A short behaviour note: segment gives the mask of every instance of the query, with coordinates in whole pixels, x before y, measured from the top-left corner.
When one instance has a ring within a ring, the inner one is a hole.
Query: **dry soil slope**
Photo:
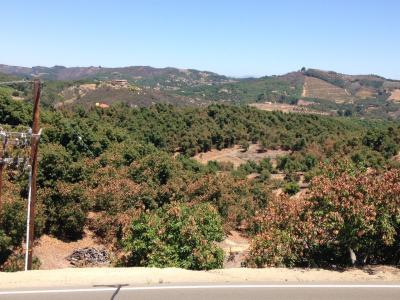
[[[201,99],[196,99],[179,95],[175,95],[164,91],[160,91],[152,89],[143,89],[139,92],[129,90],[128,88],[114,89],[107,87],[100,87],[96,89],[88,92],[75,102],[85,105],[93,105],[98,102],[109,104],[118,103],[126,103],[133,107],[148,106],[158,103],[163,103],[182,106],[198,106],[207,105],[209,101]]]
[[[320,79],[313,77],[305,76],[304,86],[303,91],[303,97],[323,99],[329,100],[333,101],[337,103],[348,103],[353,101],[353,99],[349,93],[347,93],[345,89],[336,86]]]
[[[400,89],[396,89],[392,91],[390,96],[389,99],[390,100],[396,101],[400,102]]]

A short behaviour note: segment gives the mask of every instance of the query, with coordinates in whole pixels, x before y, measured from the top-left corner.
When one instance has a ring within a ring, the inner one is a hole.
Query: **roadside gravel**
[[[237,268],[206,271],[192,271],[174,268],[110,268],[74,268],[51,270],[38,270],[26,272],[4,273],[0,273],[0,289],[21,288],[35,288],[52,286],[58,287],[125,284],[134,285],[146,285],[166,283],[229,283],[252,282],[326,282],[334,281],[337,282],[400,282],[400,268],[381,266],[373,266],[362,269],[350,269],[344,272],[315,269],[296,269],[274,268],[257,269]]]

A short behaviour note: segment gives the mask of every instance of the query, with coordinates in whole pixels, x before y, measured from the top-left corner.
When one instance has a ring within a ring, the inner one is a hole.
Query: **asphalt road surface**
[[[400,284],[327,284],[250,284],[202,285],[171,285],[163,284],[155,286],[98,286],[83,288],[61,288],[21,290],[0,290],[0,299],[21,300],[68,299],[93,299],[97,300],[108,299],[116,300],[133,299],[153,300],[158,299],[166,300],[170,299],[181,300],[219,299],[224,300],[252,299],[299,299],[303,300],[308,299],[352,299],[369,300],[400,299]]]

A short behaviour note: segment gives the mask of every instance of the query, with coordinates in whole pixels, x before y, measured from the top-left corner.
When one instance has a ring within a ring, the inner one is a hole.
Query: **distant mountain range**
[[[0,73],[18,76],[35,77],[39,77],[45,80],[60,80],[65,81],[87,79],[107,80],[120,79],[124,79],[151,85],[164,81],[169,82],[173,85],[196,85],[228,82],[232,81],[228,77],[219,75],[215,73],[190,69],[164,68],[155,68],[147,66],[134,66],[118,68],[88,67],[72,67],[68,68],[63,66],[43,67],[38,66],[30,68],[5,65],[0,64]]]
[[[5,65],[0,65],[0,81],[4,81],[10,78],[28,78],[39,77],[46,82],[46,89],[43,95],[45,104],[55,106],[77,104],[92,105],[96,102],[103,102],[109,104],[116,102],[124,102],[134,106],[140,106],[163,102],[179,105],[204,105],[212,102],[242,104],[256,103],[273,104],[279,103],[300,106],[304,112],[317,110],[333,114],[338,114],[396,118],[400,118],[400,81],[389,79],[376,75],[348,75],[335,72],[304,68],[301,70],[278,76],[268,76],[257,78],[234,78],[217,74],[212,72],[189,69],[165,68],[156,68],[145,66],[137,66],[117,68],[89,67],[75,67],[69,68],[61,66],[47,67],[34,67],[30,68]],[[20,97],[27,96],[28,92],[19,88]],[[18,94],[18,87],[14,85],[14,95]]]

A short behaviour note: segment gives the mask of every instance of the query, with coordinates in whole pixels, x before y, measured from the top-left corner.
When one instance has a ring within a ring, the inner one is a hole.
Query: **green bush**
[[[298,183],[294,182],[290,182],[286,184],[284,188],[284,192],[288,194],[289,195],[294,195],[300,191],[300,187],[299,187]]]
[[[192,206],[184,204],[170,204],[149,213],[142,213],[138,219],[133,220],[129,233],[123,241],[123,245],[126,251],[130,253],[124,264],[131,266],[176,267],[198,270],[220,268],[222,267],[224,257],[223,252],[214,242],[222,240],[223,235],[221,218],[215,209],[209,204],[200,204]]]
[[[32,112],[32,106],[24,102],[20,101],[16,101],[12,99],[6,89],[0,87],[0,119],[2,124],[7,124],[15,126],[16,125],[29,125],[31,121],[32,115],[31,110]]]
[[[7,202],[3,203],[0,213],[0,263],[6,259],[10,253],[9,250],[21,244],[25,233],[25,221],[25,207],[24,203],[22,199],[17,200],[12,202]]]
[[[59,238],[64,239],[77,239],[82,235],[87,213],[89,209],[88,199],[84,193],[84,187],[77,184],[58,183],[54,188],[48,188],[40,190],[40,198],[45,206],[46,224],[45,230],[49,233],[54,235]]]
[[[38,177],[38,182],[40,186],[53,186],[57,180],[65,180],[67,175],[68,170],[70,166],[71,162],[70,156],[64,147],[58,144],[48,144],[41,147],[39,152],[41,157],[39,170]]]
[[[130,167],[130,173],[133,180],[138,183],[144,183],[142,182],[152,183],[156,185],[164,185],[175,176],[177,175],[176,173],[179,166],[177,162],[170,157],[167,153],[159,151],[153,154],[148,155],[139,160],[132,163]]]

